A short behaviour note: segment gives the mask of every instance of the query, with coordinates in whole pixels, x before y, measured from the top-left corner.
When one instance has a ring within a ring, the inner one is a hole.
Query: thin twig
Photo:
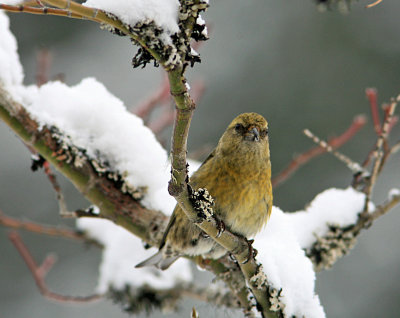
[[[56,176],[52,171],[50,165],[48,161],[45,161],[43,165],[44,171],[57,195],[57,199],[59,206],[60,211],[59,212],[61,216],[70,214],[68,211],[66,203],[60,186],[57,181]]]
[[[68,10],[58,9],[46,7],[43,8],[31,7],[23,5],[17,6],[4,4],[0,4],[0,9],[7,10],[5,11],[16,13],[27,13],[41,15],[49,15],[62,16],[71,18],[82,19],[86,19],[86,18],[78,14],[72,13]]]
[[[400,94],[397,98],[392,100],[384,122],[375,146],[375,158],[370,179],[365,190],[366,196],[365,202],[364,209],[362,214],[367,214],[368,212],[369,202],[371,201],[372,191],[379,173],[382,169],[383,165],[385,162],[383,159],[384,154],[383,151],[383,146],[387,139],[389,131],[389,127],[392,120],[397,103],[400,99]]]
[[[191,94],[194,101],[197,106],[203,96],[206,89],[205,84],[203,80],[197,80],[193,82],[193,87],[191,90]]]
[[[383,1],[384,0],[376,0],[376,1],[370,4],[366,5],[366,8],[371,8],[377,5]]]
[[[371,220],[373,221],[385,214],[392,209],[398,204],[400,203],[400,194],[396,194],[389,197],[388,200],[381,205],[376,207],[376,208],[371,214]]]
[[[84,235],[80,233],[73,230],[40,224],[35,223],[33,222],[20,220],[10,217],[6,215],[0,210],[0,224],[6,227],[17,229],[23,229],[32,232],[52,236],[64,237],[69,239],[80,240],[84,240],[86,239]]]
[[[380,217],[388,212],[400,203],[400,194],[396,194],[391,196],[382,204],[376,207],[375,210],[370,213],[362,213],[358,219],[354,227],[348,228],[353,234],[355,236],[359,234],[361,230],[370,227],[374,221]]]
[[[370,104],[371,114],[374,126],[374,129],[377,135],[379,135],[381,131],[381,125],[378,107],[377,96],[377,90],[374,88],[366,88],[365,92]]]
[[[171,107],[171,103],[172,99],[169,91],[170,89],[169,84],[167,76],[158,91],[147,101],[143,103],[135,112],[139,117],[141,117],[147,121],[147,126],[152,130],[155,135],[159,138],[161,133],[167,128],[173,124],[175,116],[175,109]],[[192,97],[195,104],[197,104],[204,93],[205,89],[204,82],[199,80],[194,83],[192,91]],[[156,107],[163,108],[162,113],[158,115],[156,119],[152,120],[149,119],[150,114]]]
[[[390,151],[391,154],[393,154],[399,151],[400,149],[400,141],[399,141],[394,145],[393,145]]]
[[[162,82],[160,86],[151,96],[147,98],[141,103],[136,107],[134,108],[133,113],[140,117],[144,119],[148,116],[157,105],[158,104],[164,104],[171,99],[170,92],[170,88],[167,74],[164,73]]]
[[[325,148],[317,146],[303,153],[296,156],[289,164],[285,169],[272,179],[272,185],[275,187],[279,185],[288,179],[295,171],[315,157],[326,152]],[[365,115],[359,115],[354,118],[352,123],[348,129],[344,133],[337,137],[331,138],[327,143],[334,149],[338,148],[347,142],[365,125],[367,121]]]
[[[327,152],[331,153],[337,158],[341,161],[355,174],[361,173],[366,175],[370,173],[362,167],[362,166],[345,155],[339,152],[334,150],[332,146],[330,146],[327,142],[322,140],[315,135],[309,130],[305,128],[304,133],[304,134],[311,139],[317,144],[324,148]]]
[[[41,49],[38,53],[36,58],[37,60],[36,81],[37,86],[41,87],[40,86],[48,82],[49,78],[49,75],[52,62],[52,55],[48,49]]]
[[[173,109],[165,108],[163,112],[159,117],[158,119],[149,123],[148,126],[153,132],[155,135],[159,135],[162,131],[173,124],[175,117],[175,110]]]
[[[398,123],[399,119],[399,117],[394,115],[392,115],[392,119],[389,122],[388,133],[390,133],[394,126]],[[382,107],[382,108],[384,111],[385,115],[384,119],[385,121],[387,120],[387,116],[389,116],[390,108],[390,104],[384,104]]]
[[[366,94],[370,104],[371,114],[372,119],[374,124],[374,130],[378,137],[380,136],[383,126],[383,122],[381,125],[378,106],[377,99],[377,90],[374,88],[366,88]],[[398,120],[398,116],[391,115],[391,119],[388,118],[390,111],[390,105],[386,104],[382,104],[382,108],[384,111],[384,122],[388,122],[387,133],[389,134],[393,127],[397,124]],[[386,139],[383,142],[383,163],[390,156],[391,150]],[[362,165],[364,168],[368,166],[371,161],[376,154],[375,148],[370,151]],[[383,164],[380,165],[383,167]]]
[[[22,239],[19,234],[15,230],[9,234],[9,238],[12,242],[24,260],[32,274],[38,288],[41,294],[45,297],[51,300],[63,303],[87,303],[97,301],[105,296],[100,294],[95,294],[88,296],[81,297],[77,296],[73,296],[63,295],[50,291],[45,282],[45,277],[47,273],[51,268],[55,262],[54,256],[48,256],[43,262],[41,266],[38,266],[25,244],[23,243]]]

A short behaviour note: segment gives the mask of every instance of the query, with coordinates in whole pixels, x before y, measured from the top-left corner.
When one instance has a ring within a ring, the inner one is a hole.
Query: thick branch
[[[79,164],[76,164],[76,158],[69,162],[65,159],[74,155],[62,148],[53,131],[45,127],[40,131],[39,126],[21,106],[12,101],[5,91],[0,86],[0,118],[26,143],[37,151],[58,170],[71,181],[78,190],[90,201],[94,204],[99,207],[101,217],[109,219],[115,223],[125,228],[151,245],[156,245],[161,238],[162,232],[159,230],[165,228],[167,219],[162,213],[155,211],[146,209],[142,204],[129,193],[122,193],[120,185],[97,170],[98,164],[93,160],[89,158],[79,158]],[[157,228],[159,232],[148,231],[149,229]],[[140,193],[134,193],[135,196]]]

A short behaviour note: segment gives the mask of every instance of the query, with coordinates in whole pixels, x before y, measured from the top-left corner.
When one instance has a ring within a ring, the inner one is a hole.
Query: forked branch
[[[26,264],[31,272],[40,291],[43,296],[51,300],[64,303],[86,303],[96,301],[104,297],[104,295],[100,294],[95,294],[87,296],[79,297],[81,296],[72,296],[64,295],[57,293],[51,291],[47,286],[45,282],[45,277],[56,261],[55,257],[50,255],[46,257],[42,264],[38,266],[28,249],[17,232],[14,231],[9,234],[9,238],[16,248],[24,260]]]

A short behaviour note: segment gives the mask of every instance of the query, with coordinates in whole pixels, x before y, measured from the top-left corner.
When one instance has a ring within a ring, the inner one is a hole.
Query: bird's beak
[[[246,140],[253,141],[257,141],[257,143],[260,139],[260,136],[259,131],[256,127],[252,127],[252,128],[248,130],[248,133],[246,133],[245,138]]]

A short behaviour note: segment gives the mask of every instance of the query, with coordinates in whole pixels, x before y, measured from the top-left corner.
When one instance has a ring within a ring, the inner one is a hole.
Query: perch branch
[[[195,105],[189,94],[185,79],[183,75],[184,69],[180,67],[171,70],[167,70],[170,84],[171,95],[174,99],[176,107],[176,115],[174,123],[171,151],[171,179],[168,186],[169,193],[174,196],[180,206],[190,220],[226,249],[234,255],[258,304],[258,308],[264,317],[276,317],[276,314],[271,311],[267,286],[266,279],[262,282],[253,281],[251,280],[261,272],[260,266],[255,260],[253,256],[249,258],[250,252],[249,246],[247,240],[231,233],[227,230],[221,233],[219,229],[219,222],[214,216],[212,212],[210,217],[202,218],[198,218],[198,211],[195,210],[191,199],[192,191],[188,185],[188,167],[186,158],[187,152],[187,139],[190,125]],[[191,31],[191,25],[195,22],[187,18],[186,23],[185,30]],[[209,215],[211,212],[203,211],[204,215]]]

